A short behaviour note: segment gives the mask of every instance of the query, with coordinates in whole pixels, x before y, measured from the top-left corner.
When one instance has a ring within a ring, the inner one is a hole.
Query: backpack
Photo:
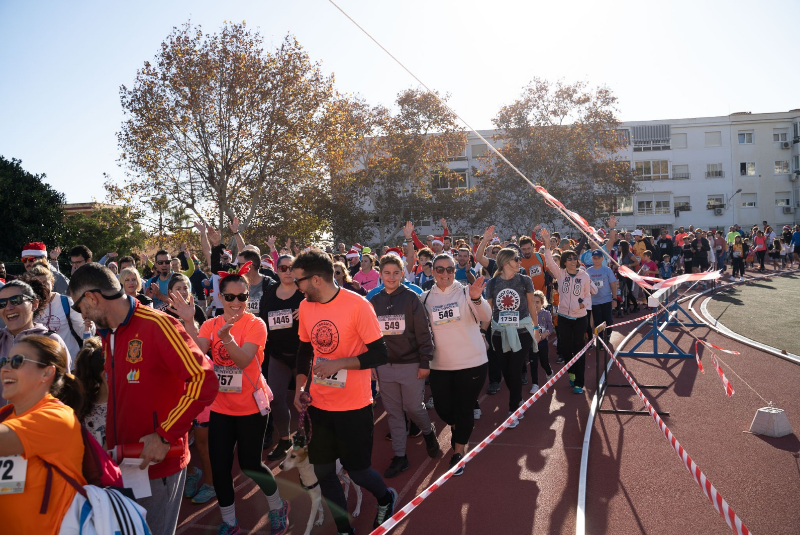
[[[70,320],[70,314],[71,310],[67,296],[61,294],[61,300],[63,309],[66,317],[66,321],[70,331],[72,335],[80,347],[83,343],[83,338],[78,336],[73,327]]]
[[[120,469],[85,426],[81,423],[81,432],[84,449],[84,454],[82,464],[82,473],[88,484],[100,487],[123,487],[122,477]],[[66,480],[79,493],[86,498],[86,491],[77,481],[58,467],[42,459],[43,463],[47,469],[47,476],[42,503],[39,514],[46,514],[48,507],[52,484],[52,475],[53,469]],[[13,410],[13,405],[8,405],[0,409],[0,423],[8,418]]]

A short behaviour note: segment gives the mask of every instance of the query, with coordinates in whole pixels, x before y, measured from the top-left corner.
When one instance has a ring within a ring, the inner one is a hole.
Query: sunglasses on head
[[[241,302],[247,301],[249,297],[249,293],[233,294],[227,294],[223,293],[222,295],[227,302],[232,302],[237,299]]]
[[[18,369],[22,366],[25,361],[32,362],[44,366],[45,364],[25,357],[22,355],[16,355],[9,357],[0,357],[0,368],[6,367],[6,364],[10,363],[12,369]]]
[[[20,294],[5,298],[0,298],[0,309],[6,308],[9,303],[15,306],[19,306],[26,300],[33,301],[33,298],[25,295]]]
[[[455,271],[455,267],[453,266],[443,267],[445,266],[438,266],[434,268],[435,272],[439,274],[442,274],[446,272],[449,274],[453,274]]]
[[[289,265],[280,265],[282,266],[278,266],[277,269],[279,272],[283,273],[287,272],[291,270],[291,266]]]

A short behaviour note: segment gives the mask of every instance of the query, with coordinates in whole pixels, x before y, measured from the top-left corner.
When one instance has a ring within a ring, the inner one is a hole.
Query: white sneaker
[[[530,391],[530,394],[535,394],[540,388],[538,384],[533,384]]]
[[[479,420],[482,414],[482,412],[480,408],[478,408],[473,410],[473,415],[475,420]]]
[[[426,403],[425,402],[426,409],[433,409],[434,407],[434,401],[432,395]]]
[[[554,370],[553,372],[552,370],[551,373],[547,374],[546,377],[547,381],[549,381],[555,374]]]
[[[517,427],[519,423],[518,418],[517,420],[516,418],[512,420],[510,424],[508,424],[508,428],[512,428],[512,429]],[[507,418],[511,416],[513,414],[509,412]]]

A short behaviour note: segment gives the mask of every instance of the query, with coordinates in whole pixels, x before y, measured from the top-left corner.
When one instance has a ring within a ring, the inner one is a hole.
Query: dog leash
[[[313,399],[309,392],[312,376],[308,373],[306,386],[300,397],[301,410],[299,415],[298,430],[293,439],[293,447],[299,449],[310,444],[312,436],[312,426],[310,417],[307,409]]]

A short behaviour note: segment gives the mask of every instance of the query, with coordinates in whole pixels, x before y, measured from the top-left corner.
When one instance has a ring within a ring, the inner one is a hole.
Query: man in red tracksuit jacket
[[[136,500],[147,510],[147,521],[153,534],[171,534],[175,531],[185,479],[185,470],[190,458],[187,436],[194,418],[215,399],[219,385],[213,367],[178,321],[165,314],[140,304],[136,299],[124,294],[119,282],[111,271],[96,262],[79,267],[70,280],[69,293],[84,318],[95,322],[103,341],[106,374],[109,391],[106,422],[106,441],[109,449],[119,445],[144,443],[141,469],[148,468],[152,496]],[[179,455],[166,456],[171,447],[183,440],[183,448]]]

